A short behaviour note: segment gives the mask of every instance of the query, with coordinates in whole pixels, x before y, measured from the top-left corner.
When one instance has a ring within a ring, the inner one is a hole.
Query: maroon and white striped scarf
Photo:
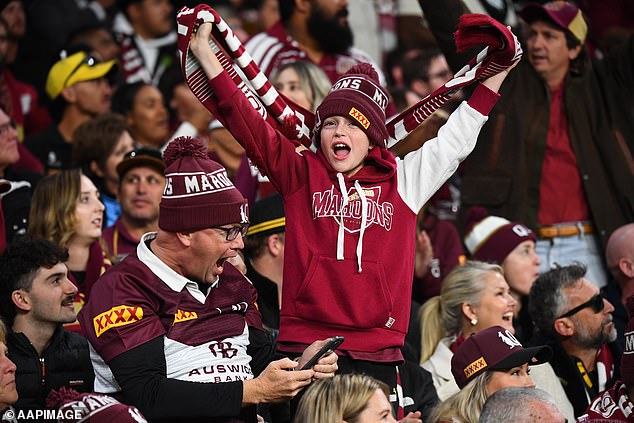
[[[628,395],[626,385],[619,381],[610,389],[603,392],[596,398],[591,403],[584,414],[578,418],[577,422],[582,423],[604,423],[627,422],[634,423],[634,405]]]
[[[177,15],[178,45],[182,70],[187,84],[199,100],[223,125],[227,122],[219,112],[211,88],[207,82],[207,78],[198,61],[189,50],[189,43],[192,35],[199,25],[210,21],[213,25],[209,42],[213,51],[238,88],[244,93],[254,108],[266,122],[292,140],[307,146],[311,144],[315,118],[314,114],[291,101],[276,90],[223,19],[209,5],[201,4],[193,8],[183,7]],[[457,49],[460,53],[476,46],[486,45],[481,51],[448,82],[419,102],[390,120],[386,125],[389,133],[388,148],[404,138],[440,107],[460,88],[479,80],[483,80],[508,68],[522,56],[522,50],[517,39],[511,30],[486,15],[469,14],[462,16],[455,35]]]

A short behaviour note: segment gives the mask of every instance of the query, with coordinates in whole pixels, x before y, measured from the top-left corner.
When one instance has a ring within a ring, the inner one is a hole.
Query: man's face
[[[93,31],[87,36],[88,42],[91,47],[93,55],[101,61],[104,62],[117,59],[120,49],[110,32],[103,28],[98,28]]]
[[[608,300],[604,299],[604,307],[602,311],[597,312],[591,307],[586,307],[569,317],[575,324],[576,331],[574,336],[577,344],[585,348],[594,349],[598,348],[605,343],[611,342],[616,339],[616,329],[612,321],[613,320],[612,313],[615,309]],[[588,301],[595,295],[599,294],[599,289],[584,277],[576,284],[564,290],[564,294],[568,299],[568,311]]]
[[[171,31],[173,27],[172,13],[173,9],[171,2],[168,0],[144,0],[131,6],[135,10],[131,12],[131,17],[134,21],[133,24],[138,34],[147,39],[159,37],[165,35]]]
[[[134,99],[132,110],[128,113],[128,122],[133,133],[135,140],[141,144],[159,148],[166,142],[169,135],[169,118],[162,94],[157,88],[151,85],[146,85],[139,89]]]
[[[18,135],[13,123],[7,114],[0,109],[0,169],[3,169],[15,163],[19,160],[18,143]]]
[[[234,257],[238,254],[237,250],[244,248],[242,235],[238,235],[236,239],[229,241],[226,240],[226,232],[217,228],[206,228],[208,229],[199,230],[190,234],[189,251],[191,260],[188,260],[183,264],[184,276],[196,282],[200,282],[206,284],[211,284],[216,281],[223,271],[223,265],[229,259]],[[223,225],[222,228],[228,228],[241,226],[240,223]]]
[[[329,53],[344,53],[352,46],[353,40],[353,35],[348,23],[348,19],[347,0],[311,0],[311,10],[307,24],[309,33],[317,42],[323,51]]]
[[[86,115],[93,117],[110,111],[111,105],[112,89],[108,81],[104,78],[78,82],[69,87],[65,88],[63,92],[67,90],[72,90],[72,93],[66,93],[65,97],[67,101],[75,106],[81,112]]]
[[[9,44],[8,33],[5,25],[0,22],[0,68],[4,66],[8,51]]]
[[[29,314],[32,321],[43,323],[69,323],[75,321],[76,317],[73,300],[77,292],[76,286],[68,279],[67,275],[68,269],[64,263],[58,263],[49,269],[42,267],[37,271],[32,283],[30,291],[23,293],[29,298],[31,307]]]
[[[570,49],[567,47],[565,34],[562,30],[551,24],[543,21],[535,21],[530,24],[529,34],[527,40],[528,59],[538,73],[547,81],[557,78],[563,78],[569,69],[570,63],[580,53],[581,46]]]
[[[21,1],[17,0],[14,0],[9,2],[7,6],[2,11],[0,15],[7,23],[9,33],[13,38],[18,39],[24,36],[26,28],[26,16]]]
[[[158,220],[159,212],[159,206],[165,184],[165,177],[154,169],[149,167],[135,167],[126,172],[120,182],[119,193],[119,203],[120,201],[123,216],[134,223],[143,226]]]

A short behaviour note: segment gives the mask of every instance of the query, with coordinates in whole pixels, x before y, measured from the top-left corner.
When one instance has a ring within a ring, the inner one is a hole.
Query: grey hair
[[[580,263],[575,263],[567,266],[559,266],[540,275],[531,288],[529,295],[529,312],[535,325],[542,334],[553,339],[557,339],[557,335],[554,329],[554,323],[557,318],[566,311],[569,303],[567,297],[564,295],[563,290],[577,285],[586,273],[586,266]]]
[[[540,389],[531,387],[508,387],[497,391],[490,396],[485,402],[479,419],[479,423],[496,423],[506,421],[517,423],[531,423],[533,417],[528,411],[533,406],[542,407],[546,404],[558,409],[557,405],[553,401],[548,393]]]

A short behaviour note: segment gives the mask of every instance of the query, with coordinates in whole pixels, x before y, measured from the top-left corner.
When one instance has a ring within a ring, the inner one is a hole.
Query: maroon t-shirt
[[[551,92],[550,116],[546,147],[542,167],[540,186],[540,198],[538,214],[538,224],[543,225],[551,225],[564,222],[572,222],[589,220],[590,214],[577,164],[576,157],[571,147],[567,119],[563,105],[563,85]]]

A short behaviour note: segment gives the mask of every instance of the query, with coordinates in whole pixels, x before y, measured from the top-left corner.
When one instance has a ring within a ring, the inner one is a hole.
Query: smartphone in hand
[[[344,340],[344,336],[334,336],[314,355],[306,363],[300,370],[306,370],[311,368],[323,357],[328,355],[336,350],[341,344]]]

